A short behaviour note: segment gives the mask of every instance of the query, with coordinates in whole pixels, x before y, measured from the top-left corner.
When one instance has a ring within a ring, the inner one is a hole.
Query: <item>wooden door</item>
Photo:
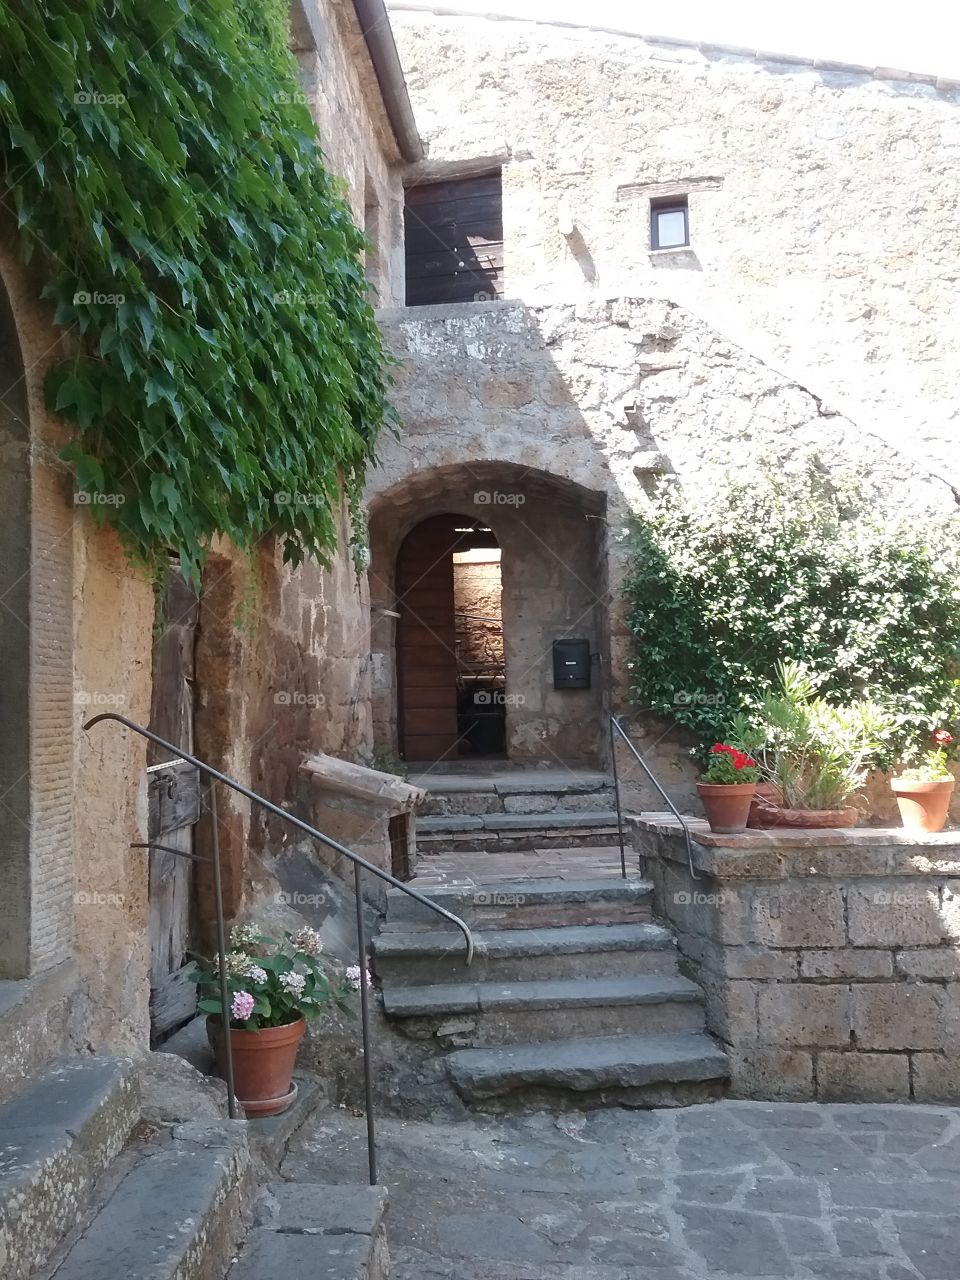
[[[401,615],[397,630],[397,650],[400,750],[406,761],[434,761],[457,756],[457,680],[453,556],[458,537],[454,530],[461,518],[446,515],[430,518],[412,530],[401,546],[397,563],[397,608]]]
[[[194,966],[185,959],[190,934],[193,891],[193,862],[166,851],[150,851],[149,899],[151,1036],[154,1044],[194,1015],[196,1007],[196,987],[188,978]],[[192,755],[194,746],[194,649],[198,610],[197,594],[184,582],[177,569],[171,567],[166,584],[164,625],[154,647],[151,730]],[[200,815],[199,771],[151,744],[148,755],[149,839],[189,854],[193,852],[193,828]]]

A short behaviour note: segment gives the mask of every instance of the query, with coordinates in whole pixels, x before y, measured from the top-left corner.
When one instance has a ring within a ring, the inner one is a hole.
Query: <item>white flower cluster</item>
[[[231,948],[236,951],[243,951],[258,944],[262,933],[258,925],[250,924],[233,926],[230,932],[230,940]]]
[[[256,984],[262,984],[268,982],[268,974],[261,966],[255,963],[251,963],[245,975],[250,981]]]
[[[289,972],[279,976],[279,985],[288,993],[297,997],[302,995],[305,987],[306,979],[304,975],[294,972]]]
[[[309,926],[305,926],[292,936],[292,941],[297,950],[314,957],[318,957],[323,951],[323,944],[319,932]]]

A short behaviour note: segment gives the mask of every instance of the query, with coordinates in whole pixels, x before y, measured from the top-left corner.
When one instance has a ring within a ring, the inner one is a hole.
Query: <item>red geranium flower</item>
[[[946,746],[953,743],[954,739],[952,735],[944,729],[938,729],[933,733],[932,738],[933,742],[938,746]]]

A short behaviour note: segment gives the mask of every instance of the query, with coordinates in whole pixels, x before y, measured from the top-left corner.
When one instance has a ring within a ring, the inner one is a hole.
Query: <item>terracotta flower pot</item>
[[[782,796],[779,788],[772,783],[760,781],[756,784],[754,797],[751,803],[747,824],[748,828],[756,828],[765,826],[761,816],[768,809],[782,805]]]
[[[931,833],[941,831],[946,824],[951,796],[956,783],[952,777],[928,782],[915,781],[894,777],[889,784],[896,797],[903,827],[908,830],[921,831]]]
[[[292,1081],[298,1047],[306,1028],[306,1021],[302,1017],[294,1023],[252,1031],[229,1028],[232,1049],[235,1093],[247,1116],[274,1115],[286,1110],[297,1096],[297,1085]],[[219,1073],[224,1079],[226,1074],[223,1050],[223,1031],[220,1019],[214,1015],[207,1021]]]
[[[705,810],[706,816],[712,832],[720,834],[730,834],[744,831],[757,785],[752,783],[716,784],[697,782],[697,789]]]
[[[750,825],[755,828],[766,829],[778,827],[797,829],[826,829],[849,828],[857,825],[860,818],[860,811],[852,806],[831,810],[794,809],[784,808],[774,804],[768,804],[761,807],[755,807],[751,812]]]

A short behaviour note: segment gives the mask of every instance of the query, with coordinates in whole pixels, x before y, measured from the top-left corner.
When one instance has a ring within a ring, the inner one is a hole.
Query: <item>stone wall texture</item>
[[[730,1052],[734,1096],[785,1100],[958,1102],[960,1091],[960,839],[956,832],[915,838],[898,829],[837,832],[749,832],[739,836],[713,836],[701,821],[694,824],[693,858],[697,879],[690,874],[682,835],[674,819],[651,815],[634,821],[635,843],[655,883],[655,911],[673,927],[686,970],[705,990],[708,1026]]]
[[[390,11],[428,159],[409,178],[440,176],[483,156],[503,163],[506,296],[527,301],[660,294],[708,320],[716,332],[763,359],[902,451],[960,482],[958,352],[951,336],[959,225],[960,87],[887,72],[651,42],[630,36],[530,22],[406,12],[401,0]],[[649,197],[679,192],[689,195],[691,245],[688,251],[650,252]]]
[[[394,557],[404,531],[433,511],[455,510],[489,519],[503,550],[505,642],[508,656],[507,693],[524,693],[527,710],[507,708],[511,751],[562,757],[571,730],[583,740],[585,716],[593,717],[594,741],[577,743],[582,759],[596,750],[601,709],[628,710],[630,640],[623,617],[621,588],[627,566],[626,527],[631,511],[642,508],[654,482],[671,474],[688,486],[708,486],[731,469],[800,467],[815,455],[825,466],[857,475],[878,504],[949,515],[957,511],[953,490],[942,479],[883,445],[877,436],[824,405],[809,388],[762,362],[689,310],[664,298],[623,298],[562,303],[485,302],[378,312],[389,346],[398,360],[393,396],[404,426],[402,437],[383,442],[380,466],[369,475],[373,604],[390,609]],[[559,695],[546,725],[541,704],[550,679],[548,643],[577,619],[584,620],[591,599],[597,607],[588,634],[604,661],[596,675],[604,694],[571,712],[573,694]],[[653,753],[673,798],[689,807],[694,797],[687,742],[670,725],[638,719],[634,728],[641,749]],[[394,744],[395,690],[391,624],[378,615],[373,628],[377,737],[386,745]],[[511,564],[523,566],[517,599],[526,594],[531,620],[554,619],[556,633],[519,631],[510,615]],[[575,487],[579,518],[564,531],[555,524],[562,494]],[[632,797],[642,807],[659,807],[654,794],[638,782]],[[524,672],[523,687],[510,676],[511,644],[516,672]]]

